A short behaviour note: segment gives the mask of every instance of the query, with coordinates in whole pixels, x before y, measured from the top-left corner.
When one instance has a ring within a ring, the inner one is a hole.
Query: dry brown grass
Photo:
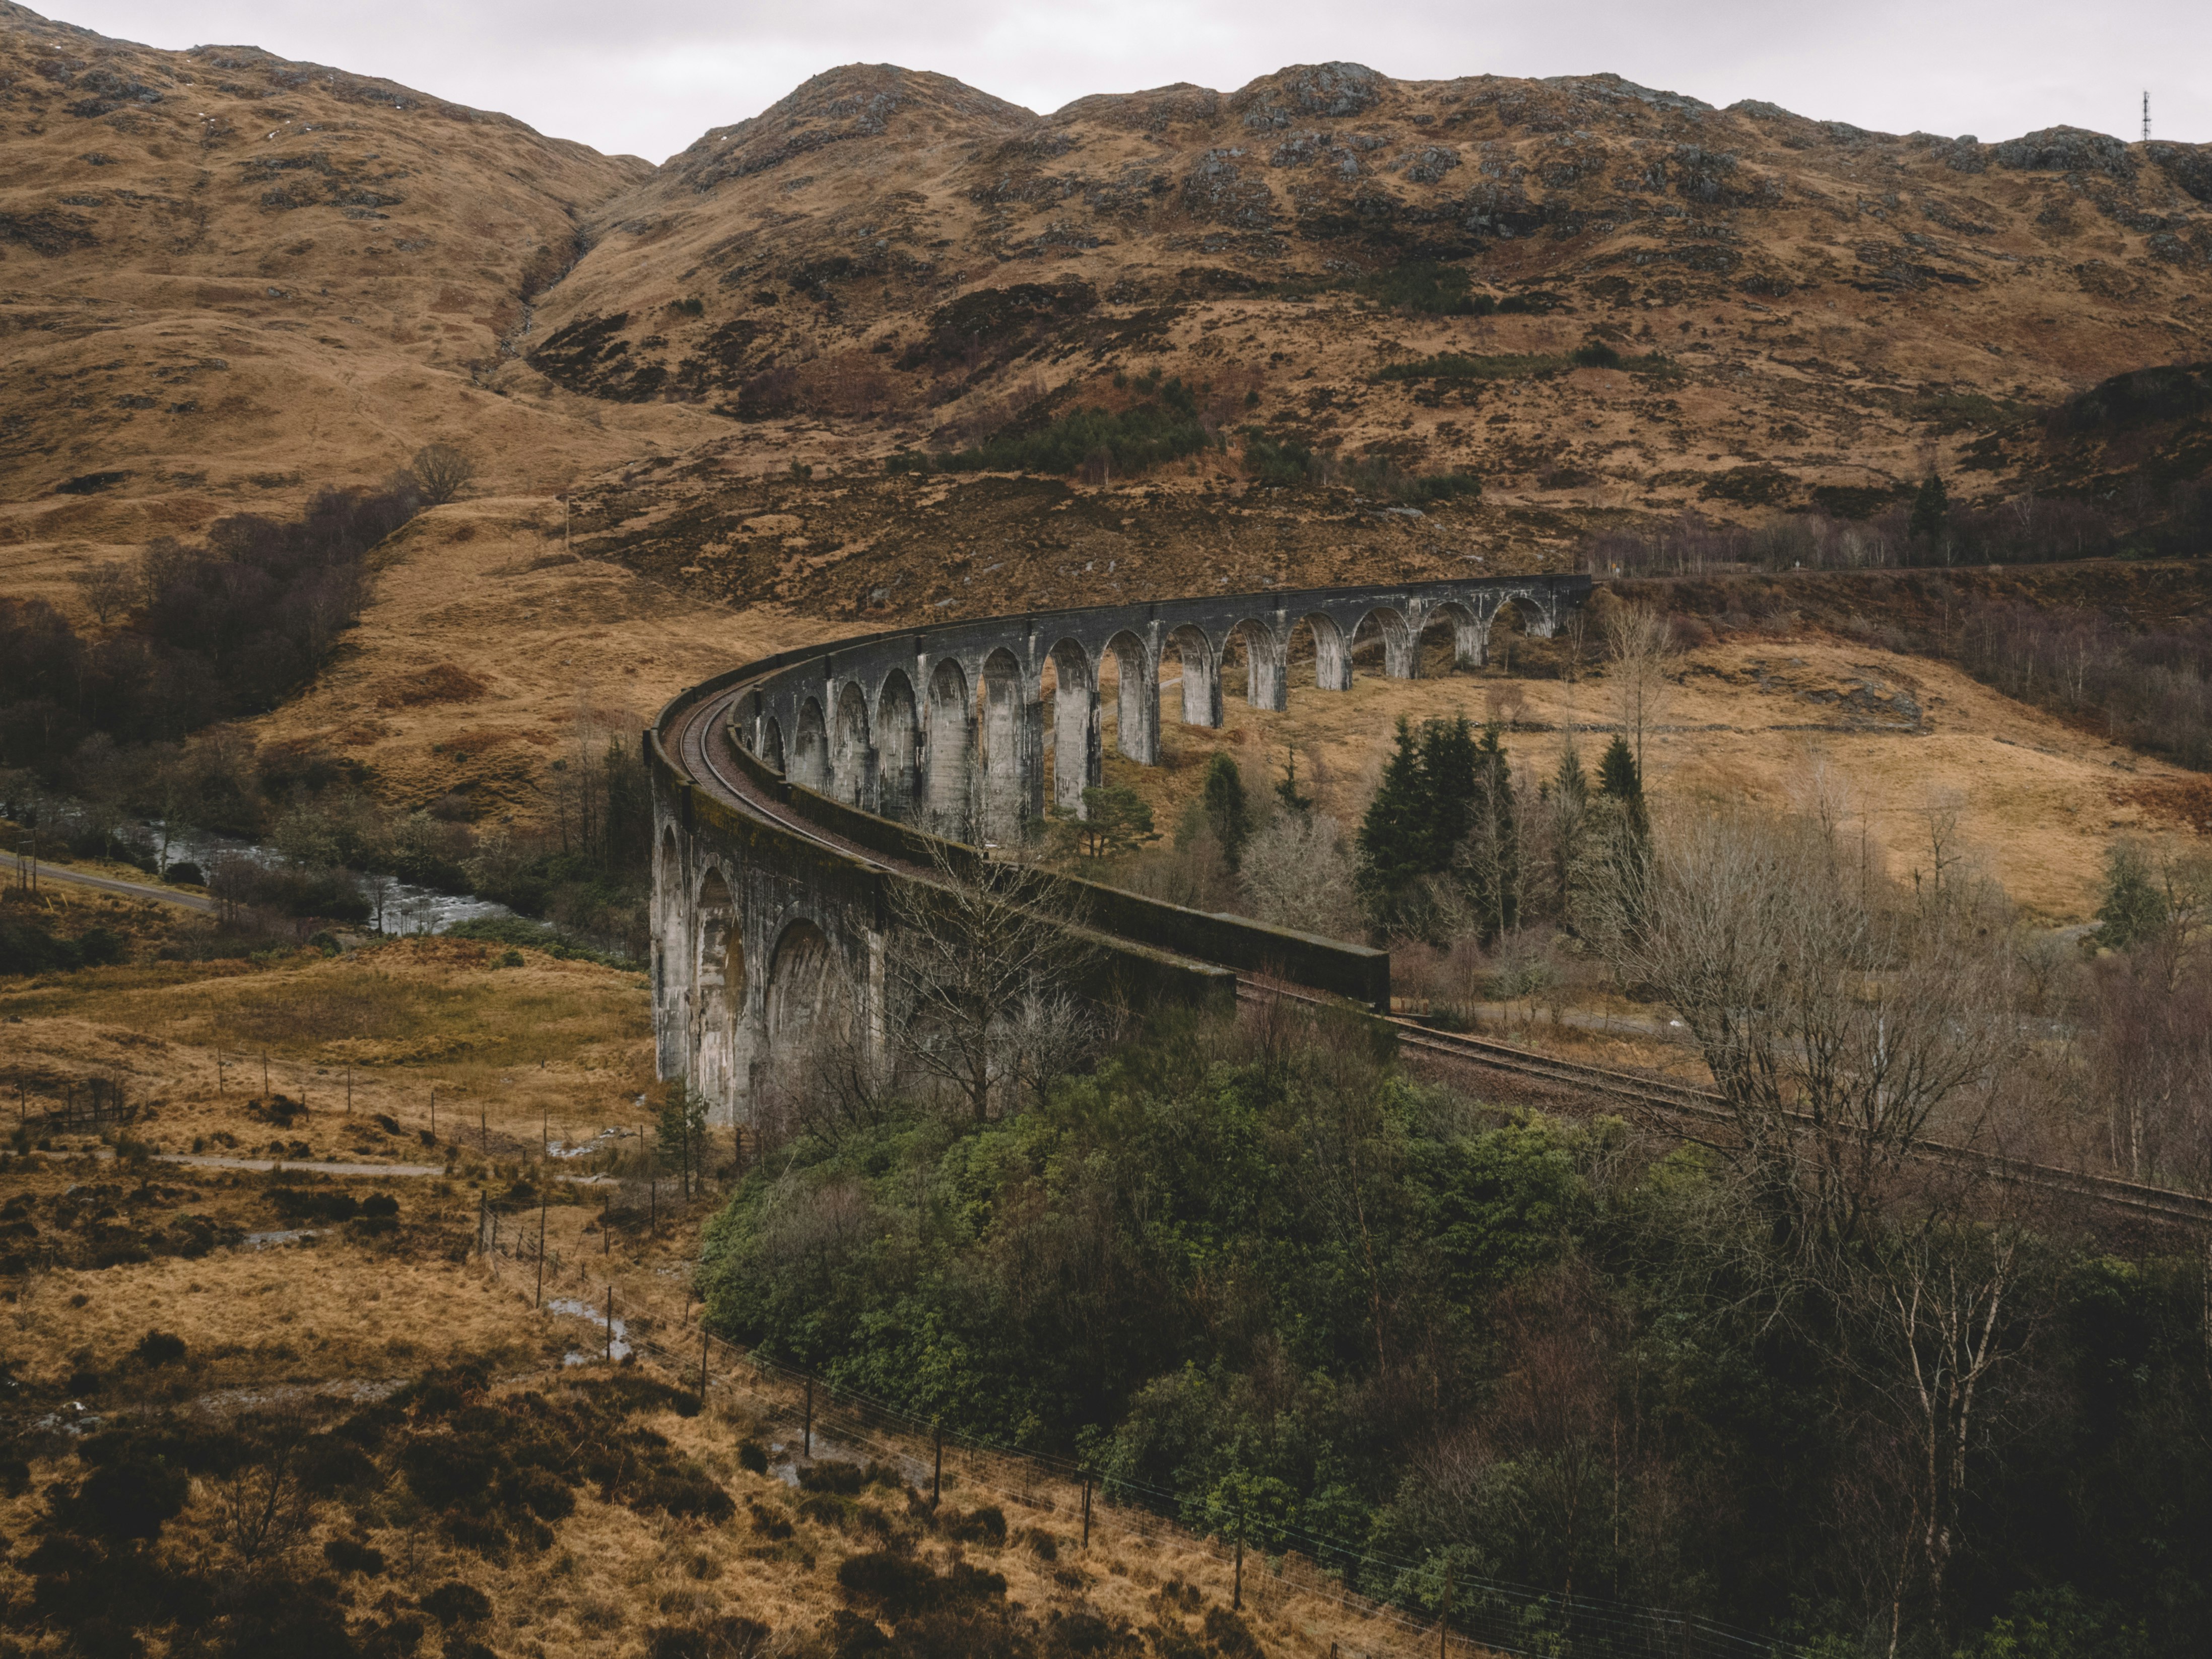
[[[598,1350],[596,1324],[533,1309],[536,1270],[530,1262],[462,1261],[453,1246],[473,1221],[473,1191],[465,1183],[395,1182],[410,1226],[398,1241],[331,1236],[317,1246],[236,1250],[85,1273],[54,1271],[14,1281],[4,1314],[9,1357],[36,1396],[52,1399],[71,1370],[89,1367],[106,1379],[86,1402],[105,1419],[161,1407],[222,1420],[242,1410],[283,1405],[332,1419],[434,1365],[489,1358],[503,1392],[550,1389],[605,1369],[565,1367],[563,1355]],[[739,1510],[724,1526],[641,1513],[583,1491],[550,1549],[488,1557],[455,1546],[393,1492],[355,1513],[330,1504],[287,1559],[286,1571],[319,1566],[319,1544],[342,1533],[365,1539],[391,1564],[378,1586],[413,1600],[457,1577],[485,1592],[495,1611],[481,1635],[502,1654],[641,1653],[646,1627],[733,1612],[796,1636],[844,1603],[835,1574],[846,1556],[876,1546],[875,1534],[826,1515],[802,1516],[786,1480],[741,1468],[738,1443],[757,1437],[785,1465],[799,1452],[796,1395],[787,1384],[756,1376],[726,1354],[716,1357],[711,1410],[690,1417],[659,1409],[641,1420],[729,1491]],[[1040,1616],[1082,1606],[1139,1626],[1229,1601],[1231,1567],[1226,1553],[1151,1516],[1100,1505],[1085,1550],[1076,1490],[1019,1462],[953,1448],[947,1455],[945,1501],[954,1510],[997,1503],[1010,1523],[1005,1547],[921,1537],[925,1559],[966,1559],[1006,1577],[1009,1599]],[[609,1256],[563,1255],[563,1271],[545,1291],[599,1302],[599,1286],[615,1284],[617,1311],[649,1343],[640,1368],[690,1387],[697,1335],[688,1289],[703,1198],[649,1237],[625,1231]],[[1267,1652],[1318,1656],[1425,1652],[1433,1638],[1283,1583],[1256,1553],[1244,1566],[1246,1616]],[[927,1440],[859,1428],[823,1397],[817,1457],[886,1460],[927,1485]],[[232,1216],[250,1211],[264,1182],[162,1169],[180,1207]],[[14,1537],[31,1534],[42,1486],[78,1472],[63,1442],[36,1440],[30,1492],[0,1504],[0,1524]],[[224,1558],[206,1481],[161,1546],[179,1565]],[[593,1250],[600,1237],[587,1203],[550,1212],[550,1243]],[[186,1360],[149,1371],[127,1354],[154,1327],[185,1338]],[[116,1170],[34,1167],[21,1179],[37,1197]],[[754,1505],[791,1523],[787,1540],[765,1537],[747,1517]],[[863,1503],[902,1517],[910,1501],[878,1492]],[[1179,1605],[1158,1596],[1170,1581],[1193,1589]],[[1031,1528],[1051,1534],[1056,1559],[1040,1554]],[[20,1572],[21,1553],[0,1563],[0,1583]]]
[[[640,1119],[634,1100],[652,1084],[648,994],[639,974],[526,951],[522,967],[500,967],[501,950],[468,941],[432,938],[391,940],[329,958],[305,951],[271,963],[144,963],[0,982],[0,1019],[9,1020],[9,1070],[27,1079],[30,1092],[58,1097],[62,1079],[120,1078],[128,1098],[153,1107],[137,1131],[161,1152],[262,1152],[271,1140],[307,1145],[290,1158],[410,1162],[443,1158],[421,1145],[435,1088],[441,1145],[502,1158],[537,1154],[544,1139],[570,1142]],[[307,1115],[279,1129],[254,1104],[267,1093],[306,1102]],[[376,1126],[380,1114],[401,1126],[397,1136]]]
[[[1664,728],[1647,740],[1647,788],[1657,802],[1802,806],[1821,786],[1843,805],[1852,836],[1863,829],[1876,854],[1899,879],[1929,866],[1928,811],[1955,799],[1960,846],[2032,919],[2054,924],[2086,921],[2096,905],[2106,850],[2118,834],[2185,838],[2197,836],[2203,781],[2197,775],[2100,739],[1995,692],[1950,665],[1820,635],[1719,643],[1686,654]],[[1278,779],[1287,744],[1297,745],[1301,787],[1348,827],[1355,824],[1389,753],[1395,720],[1464,713],[1480,723],[1498,690],[1523,699],[1522,722],[1553,729],[1510,732],[1504,740],[1516,766],[1547,778],[1556,769],[1565,725],[1601,726],[1612,719],[1601,675],[1576,682],[1449,672],[1449,659],[1431,650],[1421,680],[1395,681],[1363,671],[1347,694],[1323,693],[1294,672],[1287,712],[1258,711],[1230,696],[1219,731],[1182,726],[1178,688],[1163,693],[1163,766],[1140,768],[1112,754],[1113,699],[1106,701],[1109,781],[1130,784],[1152,802],[1159,828],[1170,831],[1198,791],[1210,757],[1230,752],[1263,787]],[[1586,729],[1577,741],[1591,771],[1610,735]],[[1920,710],[1918,721],[1896,712],[1900,694]]]
[[[579,719],[599,729],[634,730],[683,687],[755,656],[842,630],[833,624],[799,621],[777,609],[732,610],[663,587],[618,565],[566,557],[557,538],[559,508],[542,500],[468,501],[434,511],[405,527],[387,547],[371,602],[336,659],[302,696],[252,725],[260,739],[329,750],[369,766],[378,793],[394,803],[422,804],[453,791],[466,791],[483,812],[511,811],[528,822],[544,811],[539,791],[550,763],[572,755]]]

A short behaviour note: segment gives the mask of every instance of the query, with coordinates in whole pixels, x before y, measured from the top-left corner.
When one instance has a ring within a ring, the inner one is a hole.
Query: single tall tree
[[[1948,526],[1948,490],[1940,475],[1931,471],[1917,491],[1910,517],[1910,535],[1917,541],[1936,541],[1941,538]]]
[[[1413,880],[1428,870],[1431,842],[1427,793],[1422,770],[1419,734],[1402,715],[1397,722],[1395,751],[1384,765],[1383,774],[1359,829],[1360,887],[1371,908],[1384,912]]]
[[[1463,885],[1474,908],[1480,936],[1486,943],[1518,927],[1521,884],[1519,839],[1510,760],[1500,742],[1499,727],[1494,723],[1485,726],[1480,744],[1474,745],[1474,784],[1468,830],[1456,859]]]
[[[1231,869],[1237,867],[1254,825],[1240,769],[1227,754],[1218,754],[1211,760],[1203,779],[1201,805],[1203,814]]]
[[[1479,753],[1469,720],[1462,714],[1451,720],[1430,720],[1421,726],[1421,774],[1427,803],[1429,845],[1427,867],[1434,872],[1449,868],[1458,848],[1473,825],[1478,792]]]
[[[1601,759],[1600,791],[1606,801],[1618,814],[1624,826],[1640,840],[1649,835],[1649,819],[1641,778],[1641,769],[1625,737],[1616,735]]]

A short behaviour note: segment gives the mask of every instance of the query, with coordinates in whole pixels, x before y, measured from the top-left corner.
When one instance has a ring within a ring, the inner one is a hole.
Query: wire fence
[[[1080,1528],[1085,1547],[1094,1528],[1210,1558],[1231,1573],[1235,1601],[1292,1624],[1327,1606],[1356,1626],[1376,1653],[1501,1654],[1538,1659],[1796,1659],[1805,1650],[1698,1615],[1451,1573],[1436,1557],[1418,1560],[1281,1525],[1264,1528],[1271,1549],[1246,1551],[1243,1539],[1200,1534],[1182,1523],[1182,1501],[1176,1492],[1123,1478],[1105,1479],[1078,1460],[964,1432],[737,1346],[693,1322],[671,1336],[659,1322],[625,1315],[611,1283],[591,1272],[593,1255],[549,1249],[522,1206],[485,1203],[480,1213],[477,1249],[496,1279],[506,1267],[531,1278],[536,1304],[565,1301],[605,1323],[604,1355],[624,1349],[697,1388],[702,1398],[735,1402],[799,1444],[799,1462],[866,1455],[935,1496],[949,1474],[957,1487]],[[1377,1599],[1350,1589],[1345,1575],[1354,1571],[1406,1580],[1424,1607]],[[578,1289],[590,1292],[573,1298],[551,1293]]]

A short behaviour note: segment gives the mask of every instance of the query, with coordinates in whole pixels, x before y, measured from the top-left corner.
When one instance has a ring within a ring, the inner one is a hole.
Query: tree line
[[[1028,1085],[980,1097],[919,1073],[883,1089],[865,1117],[820,1104],[786,1117],[709,1231],[704,1272],[715,1328],[848,1388],[984,1436],[1081,1456],[1107,1481],[1165,1495],[1200,1529],[1314,1554],[1357,1588],[1430,1614],[1496,1582],[1546,1591],[1529,1641],[1605,1650],[1576,1624],[1578,1597],[1696,1611],[1826,1655],[2176,1654],[2191,1650],[2212,1560],[2188,1516],[2212,1486],[2212,1450],[2185,1427],[2209,1408],[2202,1266],[2189,1242],[2100,1237],[2090,1218],[1932,1171],[1910,1155],[1917,1136],[2026,1152],[2064,1104],[2028,941],[1979,883],[1894,884],[1868,866],[1849,832],[1813,813],[1658,821],[1638,854],[1595,872],[1582,912],[1593,952],[1677,1016],[1719,1085],[1729,1122],[1689,1146],[1490,1105],[1411,1076],[1364,1018],[1261,1006],[1227,1023],[1167,1017]],[[2113,900],[2154,931],[2173,914],[2156,871]],[[953,990],[920,1024],[951,1036],[973,978],[908,964]],[[958,923],[939,925],[950,957],[975,955]],[[817,1065],[787,1086],[827,1090]]]

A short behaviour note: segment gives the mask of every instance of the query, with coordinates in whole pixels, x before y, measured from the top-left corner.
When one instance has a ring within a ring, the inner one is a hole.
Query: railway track
[[[1703,1145],[1726,1146],[1708,1131],[1725,1131],[1735,1120],[1723,1097],[1713,1091],[1638,1073],[1573,1061],[1488,1037],[1437,1030],[1401,1016],[1377,1016],[1391,1027],[1400,1047],[1434,1061],[1503,1073],[1588,1099],[1611,1102],[1644,1116],[1655,1128]],[[2157,1221],[2212,1232],[2212,1199],[2027,1161],[1934,1139],[1922,1139],[1914,1147],[1915,1157],[1929,1164]],[[706,779],[739,808],[870,868],[927,880],[931,872],[886,860],[878,854],[838,837],[761,793],[736,765],[716,752],[726,743],[726,712],[744,690],[735,686],[684,711],[672,735],[679,757],[694,776]],[[1318,1007],[1334,1000],[1295,988],[1259,984],[1241,975],[1237,981],[1237,1000],[1249,1006],[1278,996]],[[1803,1127],[1813,1127],[1810,1116],[1798,1115]]]
[[[1727,1127],[1735,1119],[1724,1099],[1716,1092],[1656,1078],[1572,1061],[1489,1038],[1434,1030],[1401,1017],[1384,1017],[1401,1048],[1458,1066],[1503,1073],[1589,1098],[1616,1102],[1644,1115],[1668,1133],[1704,1144],[1726,1145],[1698,1130]],[[1924,1138],[1912,1148],[1917,1159],[1984,1179],[2006,1182],[2131,1214],[2212,1231],[2212,1199],[2022,1159]],[[1239,981],[1239,1001],[1252,1006],[1276,994],[1317,1006],[1328,1000],[1291,988],[1259,987]],[[1790,1115],[1802,1127],[1815,1127],[1809,1115]]]

